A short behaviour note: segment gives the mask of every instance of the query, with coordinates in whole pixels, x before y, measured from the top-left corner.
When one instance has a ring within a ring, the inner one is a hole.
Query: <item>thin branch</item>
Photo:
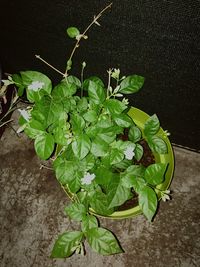
[[[52,65],[47,62],[47,61],[40,57],[40,55],[35,55],[36,58],[40,60],[48,66],[53,69],[64,77],[65,77],[65,74],[60,71]]]
[[[71,61],[74,54],[76,50],[79,46],[79,44],[82,38],[84,38],[85,34],[86,34],[93,24],[97,24],[98,23],[97,21],[108,8],[111,8],[112,4],[111,2],[108,6],[107,6],[101,11],[99,13],[96,17],[95,15],[93,20],[88,26],[80,37],[75,44],[75,45],[72,51],[68,61]],[[68,74],[67,73],[68,71],[67,67],[64,75],[66,78]]]

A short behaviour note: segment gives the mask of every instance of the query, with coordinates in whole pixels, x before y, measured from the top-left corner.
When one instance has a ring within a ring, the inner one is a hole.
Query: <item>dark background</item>
[[[200,1],[154,0],[148,1],[114,0],[111,11],[106,12],[100,20],[102,27],[93,26],[89,33],[89,39],[82,42],[74,58],[74,66],[72,70],[72,74],[80,76],[81,62],[86,61],[87,65],[85,73],[85,77],[96,75],[100,76],[106,83],[107,79],[107,74],[106,70],[110,67],[120,68],[122,75],[137,74],[144,76],[146,80],[143,88],[139,93],[129,97],[130,104],[139,108],[150,114],[156,113],[159,117],[163,128],[171,132],[171,141],[177,144],[200,150],[199,138],[200,134],[199,112],[200,90]],[[80,1],[76,0],[71,1],[57,0],[52,1],[46,0],[35,1],[15,0],[0,0],[0,59],[5,72],[12,73],[22,70],[31,69],[46,73],[54,82],[58,82],[61,76],[36,59],[33,55],[38,54],[63,72],[74,42],[66,36],[66,28],[70,26],[77,26],[82,32],[97,13],[109,3],[109,1],[91,0]]]

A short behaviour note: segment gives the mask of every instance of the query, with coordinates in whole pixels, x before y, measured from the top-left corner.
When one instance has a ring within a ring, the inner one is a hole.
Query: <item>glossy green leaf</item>
[[[104,84],[102,80],[98,77],[94,76],[92,76],[90,77],[83,82],[83,86],[84,90],[88,90],[90,80],[91,81],[93,81],[94,82],[101,87],[104,88]]]
[[[95,179],[96,182],[101,185],[107,185],[111,180],[113,176],[113,172],[109,169],[102,165],[100,165],[94,172],[96,176]]]
[[[34,139],[38,136],[43,135],[46,131],[43,124],[38,121],[34,119],[31,119],[29,123],[27,125],[24,131],[25,131],[25,132],[30,138]]]
[[[157,209],[158,199],[157,201],[157,196],[154,190],[151,188],[147,186],[145,186],[141,191],[140,189],[139,196],[139,205],[143,213],[147,218],[150,222],[152,220],[153,216],[154,216]]]
[[[90,200],[90,204],[92,208],[97,214],[104,215],[109,215],[113,213],[114,211],[114,209],[108,207],[108,200],[107,195],[100,191],[97,191],[93,193],[95,194],[91,196]]]
[[[88,215],[84,217],[82,221],[81,227],[83,232],[87,232],[89,229],[93,228],[97,228],[98,226],[98,221],[96,217],[92,215]]]
[[[130,189],[126,187],[123,186],[120,179],[114,179],[116,180],[112,181],[112,185],[110,187],[108,192],[108,196],[109,208],[111,208],[116,207],[121,205],[127,200],[128,200],[130,193]]]
[[[119,114],[115,115],[117,114],[112,115],[113,119],[117,125],[122,126],[120,127],[126,128],[130,127],[132,124],[133,123],[131,118],[127,115],[122,113],[123,114]]]
[[[104,141],[104,140],[97,136],[92,142],[91,151],[91,152],[94,156],[99,157],[105,156],[108,150],[108,145],[109,147],[108,143]]]
[[[92,249],[98,253],[104,255],[109,255],[123,252],[119,245],[117,240],[113,234],[109,231],[103,228],[90,228],[86,233],[86,237],[89,244]]]
[[[69,81],[65,79],[60,82],[60,83],[55,86],[52,92],[52,96],[53,96],[55,100],[56,98],[62,100],[64,98],[70,97],[71,96],[75,94],[77,90],[77,86],[76,86],[75,82],[69,83],[71,82],[67,82]]]
[[[70,38],[74,38],[78,35],[80,34],[80,33],[78,29],[79,28],[74,27],[70,27],[68,28],[67,29],[67,33]]]
[[[145,185],[145,181],[143,179],[143,181],[137,178],[143,178],[145,172],[145,168],[141,165],[133,165],[129,167],[122,173],[121,174],[121,182],[123,186],[129,188],[133,187],[137,193],[139,190],[139,189]]]
[[[86,215],[87,212],[85,206],[83,204],[79,203],[73,203],[71,204],[65,208],[65,211],[68,216],[72,219],[76,221],[81,221]]]
[[[52,85],[51,80],[45,75],[39,72],[35,71],[24,71],[20,72],[23,84],[26,86],[27,97],[30,102],[35,102],[39,101],[42,97],[42,96],[46,94],[48,95],[51,93]],[[33,89],[31,89],[30,85],[34,86],[32,85],[36,84],[36,88],[38,83],[38,90],[37,88]]]
[[[77,167],[77,165],[75,161],[72,161],[62,160],[56,164],[58,162],[54,162],[54,166],[56,174],[56,176],[59,182],[64,185],[69,183],[69,182],[73,180],[74,176],[74,172],[76,171]]]
[[[54,148],[54,140],[53,136],[49,133],[44,133],[44,134],[37,136],[34,143],[34,146],[37,154],[41,159],[45,160],[49,158],[53,152]]]
[[[94,110],[90,110],[86,112],[83,116],[86,121],[91,122],[95,122],[97,119],[97,114]]]
[[[131,75],[133,76],[129,76],[124,79],[120,84],[120,88],[119,92],[122,93],[126,94],[130,94],[138,92],[140,90],[144,83],[144,77],[137,75]]]
[[[156,185],[161,184],[164,180],[164,175],[166,170],[167,164],[161,163],[156,163],[147,167],[146,171],[145,172],[145,179],[148,183],[152,185]]]
[[[81,86],[81,81],[76,77],[72,75],[69,76],[64,79],[68,82],[66,83],[68,83],[76,85],[76,87],[80,88]]]
[[[106,110],[106,111],[112,115],[113,114],[121,114],[127,107],[124,103],[116,99],[108,99],[104,102],[104,106]]]
[[[150,147],[153,152],[161,154],[165,154],[169,152],[168,151],[167,145],[164,140],[157,136],[152,136],[147,139],[149,147]]]
[[[81,136],[80,134],[72,144],[72,149],[74,153],[74,155],[76,155],[79,159],[83,159],[89,152],[91,147],[91,142],[89,137],[85,134],[81,134]]]
[[[146,136],[150,136],[154,135],[158,132],[160,127],[160,123],[158,118],[156,114],[153,115],[147,119],[147,120],[144,125],[144,133]]]
[[[76,133],[81,133],[82,135],[82,132],[85,126],[85,121],[79,114],[75,113],[70,115],[70,120],[72,127],[73,132]]]
[[[128,134],[129,140],[130,140],[135,143],[137,142],[141,139],[142,135],[140,129],[136,126],[131,126],[131,128],[129,130]]]
[[[106,97],[104,88],[102,87],[98,84],[93,81],[89,81],[88,92],[89,97],[90,101],[94,102],[95,104],[99,104],[104,102],[105,98]]]
[[[71,256],[74,252],[77,247],[80,243],[83,237],[83,233],[79,231],[73,231],[69,232],[66,232],[59,236],[54,245],[51,255],[52,258],[65,258]]]
[[[143,151],[144,153],[143,148],[140,144],[136,144],[135,150],[134,151],[135,155],[135,159],[138,161],[140,161],[143,155]]]
[[[114,149],[111,149],[110,154],[109,152],[110,164],[116,164],[120,162],[124,159],[124,152],[116,148],[112,148]]]

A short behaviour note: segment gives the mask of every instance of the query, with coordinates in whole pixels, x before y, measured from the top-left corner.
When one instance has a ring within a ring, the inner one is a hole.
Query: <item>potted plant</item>
[[[52,86],[51,80],[45,75],[36,71],[23,71],[18,74],[11,75],[9,82],[17,85],[20,96],[25,93],[30,104],[25,110],[20,110],[21,116],[19,120],[20,126],[18,132],[24,131],[34,142],[36,154],[43,160],[51,160],[58,181],[71,200],[71,204],[65,208],[65,212],[71,219],[80,222],[80,230],[62,233],[58,238],[53,248],[51,257],[62,258],[71,256],[74,252],[84,254],[84,242],[86,239],[93,250],[103,255],[107,255],[122,252],[122,248],[113,233],[106,229],[99,226],[98,216],[102,216],[115,219],[127,218],[142,213],[151,221],[156,213],[160,199],[166,200],[170,198],[168,188],[172,177],[174,165],[173,154],[167,132],[161,128],[157,115],[149,116],[138,108],[129,107],[128,100],[125,96],[139,91],[143,86],[144,78],[138,75],[120,76],[120,69],[109,69],[107,86],[99,77],[95,76],[84,79],[85,62],[82,63],[81,79],[68,74],[72,67],[73,56],[81,40],[87,39],[87,32],[93,24],[99,25],[98,20],[105,11],[110,8],[111,4],[103,9],[93,20],[82,34],[75,26],[67,29],[68,36],[77,40],[67,63],[66,71],[62,72],[37,55],[36,57],[62,75],[62,80],[56,86]]]

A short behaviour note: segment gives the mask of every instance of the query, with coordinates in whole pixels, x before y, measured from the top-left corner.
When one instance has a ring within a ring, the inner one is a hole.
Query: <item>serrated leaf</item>
[[[80,33],[78,29],[79,28],[74,27],[70,27],[68,28],[67,29],[67,33],[70,38],[76,38],[76,36],[80,35]]]
[[[80,243],[83,237],[83,233],[79,231],[73,231],[69,232],[66,232],[59,236],[54,245],[51,255],[52,258],[65,258],[70,256],[74,253],[75,249],[74,248],[78,246]]]
[[[129,130],[128,134],[129,140],[130,140],[135,143],[137,142],[141,139],[142,135],[140,129],[136,126],[131,126],[131,128]]]
[[[104,88],[102,87],[98,84],[93,81],[89,81],[88,90],[89,100],[95,103],[95,104],[99,104],[104,102],[105,98],[106,97]]]
[[[45,133],[45,134],[40,135],[36,137],[34,144],[35,149],[37,154],[41,159],[45,160],[49,158],[53,152],[54,148],[54,140],[53,136],[49,133]]]
[[[104,102],[104,106],[106,110],[106,111],[112,115],[113,114],[121,114],[127,107],[124,103],[116,99],[108,99]]]
[[[104,255],[109,255],[123,252],[118,243],[118,242],[113,234],[109,231],[103,228],[90,228],[86,233],[86,237],[89,244],[92,249],[98,253]]]
[[[79,159],[83,159],[89,152],[91,147],[91,142],[89,137],[85,134],[81,134],[81,136],[80,134],[72,144],[72,149],[74,153],[74,155],[76,155]]]
[[[83,204],[79,203],[72,203],[72,204],[66,207],[65,206],[65,211],[70,218],[76,221],[81,221],[83,219],[87,212],[85,206]]]
[[[96,217],[92,215],[88,215],[84,217],[82,221],[81,228],[83,232],[87,232],[89,229],[93,228],[97,228],[98,226],[98,221]]]
[[[139,205],[143,213],[147,218],[150,222],[151,221],[157,209],[158,200],[157,202],[157,196],[154,190],[151,188],[147,186],[145,186],[141,191],[140,189],[139,196]]]
[[[158,118],[156,114],[153,115],[147,119],[147,120],[144,125],[144,134],[147,136],[152,136],[156,134],[159,130],[160,126],[160,123]]]
[[[161,163],[156,163],[147,167],[146,171],[145,172],[145,179],[149,184],[153,185],[157,185],[162,183],[164,179],[164,175],[166,170],[167,164]]]
[[[135,93],[140,90],[144,83],[144,77],[137,75],[132,75],[127,77],[122,81],[120,85],[120,89],[119,92],[121,93],[128,94]]]
[[[164,140],[157,136],[151,136],[153,137],[149,137],[147,140],[149,146],[153,152],[161,154],[165,154],[169,152],[168,151],[167,145]]]

